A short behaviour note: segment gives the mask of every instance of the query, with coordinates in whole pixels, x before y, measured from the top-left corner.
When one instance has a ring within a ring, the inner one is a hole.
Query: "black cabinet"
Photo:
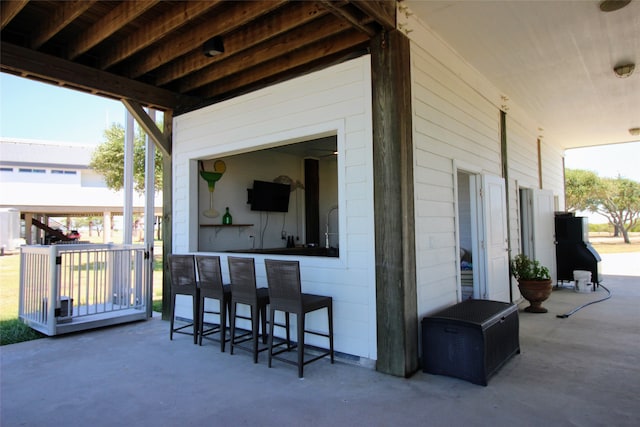
[[[486,386],[489,378],[511,357],[520,352],[519,339],[519,322],[517,305],[489,300],[467,300],[422,319],[422,359],[423,371],[427,373],[450,376],[466,380],[473,383]]]
[[[555,219],[557,281],[573,281],[573,271],[578,270],[590,271],[592,276],[592,283],[601,283],[601,278],[599,264],[601,259],[598,253],[590,244],[588,240],[588,221],[586,217],[576,217],[569,213],[557,213]]]

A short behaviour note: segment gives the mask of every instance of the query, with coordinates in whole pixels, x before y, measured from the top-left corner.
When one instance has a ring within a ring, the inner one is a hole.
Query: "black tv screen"
[[[257,211],[288,212],[290,192],[290,186],[286,184],[282,184],[255,180],[253,184],[253,188],[251,192],[251,210]]]

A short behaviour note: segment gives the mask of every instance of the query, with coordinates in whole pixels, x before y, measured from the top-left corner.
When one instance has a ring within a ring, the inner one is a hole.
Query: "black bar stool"
[[[199,344],[202,345],[203,338],[215,340],[215,338],[208,336],[218,334],[219,338],[221,352],[225,352],[225,344],[227,340],[227,318],[231,305],[231,286],[223,284],[220,261],[220,256],[210,256],[198,255],[195,257],[197,266],[199,293]],[[215,324],[205,330],[204,321],[204,313],[219,315],[219,324]],[[205,299],[216,299],[219,303],[219,310],[210,309],[208,311],[205,306]]]
[[[231,331],[230,352],[233,355],[234,348],[237,347],[253,353],[254,363],[258,362],[258,353],[267,349],[266,347],[258,349],[259,324],[258,317],[261,317],[262,329],[262,338],[263,344],[267,343],[266,309],[269,302],[269,296],[267,288],[257,288],[255,276],[255,263],[253,258],[233,257],[228,257],[229,271],[231,282],[231,294],[230,327]],[[236,318],[247,319],[251,321],[251,331],[236,336]],[[237,315],[237,304],[243,304],[250,307],[250,317]],[[240,345],[239,344],[252,340],[252,347],[248,348]]]
[[[273,328],[269,337],[268,355],[269,353],[268,364],[271,368],[272,358],[298,366],[298,377],[303,378],[303,366],[329,355],[332,365],[334,361],[332,303],[332,297],[309,294],[301,292],[299,261],[266,260],[265,262],[269,290],[270,308],[270,322]],[[288,323],[288,317],[290,313],[295,314],[297,319],[297,345],[293,347],[289,346],[274,353],[273,337],[274,315],[276,311],[285,312],[287,328],[287,341],[289,340]],[[305,360],[305,333],[311,334],[328,338],[330,348],[325,352]],[[305,329],[305,318],[307,313],[327,308],[328,322],[328,333],[313,331]],[[297,362],[276,355],[297,347]]]
[[[194,344],[197,344],[198,334],[198,316],[199,290],[197,285],[195,260],[193,255],[187,255],[171,254],[169,257],[171,285],[171,307],[170,330],[170,340],[172,340],[174,332],[184,334],[193,335]],[[174,328],[176,295],[186,295],[192,297],[192,301],[193,313],[192,322],[186,325]],[[190,327],[194,328],[192,332],[184,331]]]

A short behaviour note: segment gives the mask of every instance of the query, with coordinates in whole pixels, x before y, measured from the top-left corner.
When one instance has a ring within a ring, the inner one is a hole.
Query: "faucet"
[[[328,249],[330,247],[329,238],[330,235],[338,235],[338,233],[331,233],[330,230],[329,223],[330,219],[330,215],[333,211],[337,211],[338,209],[338,205],[336,205],[331,207],[327,213],[326,222],[325,243],[325,247]]]

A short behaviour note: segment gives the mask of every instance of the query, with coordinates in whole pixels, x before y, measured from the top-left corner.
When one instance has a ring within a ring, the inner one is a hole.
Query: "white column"
[[[145,162],[145,193],[144,240],[145,248],[149,256],[146,265],[147,278],[146,285],[146,295],[148,295],[147,304],[147,316],[151,317],[152,313],[153,291],[154,233],[154,224],[155,220],[154,209],[155,183],[155,144],[147,133],[145,151],[146,155]],[[150,109],[148,113],[151,119],[155,122],[155,110]]]
[[[124,177],[123,182],[124,198],[123,221],[123,244],[132,244],[133,212],[133,167],[134,163],[133,159],[134,147],[134,118],[127,110],[126,115],[125,137],[124,146]]]
[[[110,243],[112,242],[111,231],[112,224],[111,223],[111,212],[107,211],[103,212],[103,243]]]
[[[146,142],[145,151],[146,155],[145,162],[145,225],[144,240],[147,247],[153,248],[154,240],[154,222],[155,218],[154,211],[155,181],[155,145],[149,135],[146,135]],[[155,110],[150,109],[148,113],[151,119],[155,121]]]
[[[25,213],[24,217],[25,231],[25,241],[27,245],[32,245],[33,243],[33,230],[32,221],[33,215],[30,213]]]

